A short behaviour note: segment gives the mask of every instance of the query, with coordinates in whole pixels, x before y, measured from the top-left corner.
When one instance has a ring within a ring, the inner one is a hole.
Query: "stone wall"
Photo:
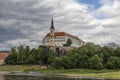
[[[67,54],[67,50],[68,51],[73,49],[73,47],[69,47],[61,46],[53,46],[55,47],[47,46],[41,46],[44,48],[45,52],[49,54],[50,50],[51,50],[55,51],[58,55],[59,56],[63,56]]]

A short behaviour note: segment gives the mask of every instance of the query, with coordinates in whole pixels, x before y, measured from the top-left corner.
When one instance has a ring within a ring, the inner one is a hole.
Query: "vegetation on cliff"
[[[102,69],[120,69],[120,47],[116,46],[115,47],[108,45],[110,46],[104,46],[102,47],[98,45],[96,45],[92,43],[87,43],[87,44],[79,48],[75,48],[72,50],[68,51],[66,55],[64,56],[60,56],[56,53],[52,51],[46,52],[40,45],[36,50],[35,48],[31,49],[30,48],[29,46],[20,46],[17,48],[13,48],[11,49],[11,53],[9,57],[5,60],[6,64],[18,65],[46,65],[52,68],[59,69],[71,69],[76,68],[93,69],[99,70]]]

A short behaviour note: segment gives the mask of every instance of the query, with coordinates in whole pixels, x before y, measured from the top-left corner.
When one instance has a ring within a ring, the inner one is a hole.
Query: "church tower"
[[[55,41],[54,43],[55,39],[55,31],[53,18],[52,17],[51,21],[50,34],[50,46],[55,46]]]

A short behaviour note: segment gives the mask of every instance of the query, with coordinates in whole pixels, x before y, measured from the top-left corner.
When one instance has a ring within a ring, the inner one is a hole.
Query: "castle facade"
[[[71,39],[72,43],[70,46],[72,47],[76,47],[77,48],[82,46],[83,44],[84,46],[84,41],[79,38],[78,37],[65,32],[55,32],[54,22],[52,18],[51,23],[50,32],[47,34],[46,35],[43,39],[42,42],[43,45],[46,46],[64,46],[64,43],[65,45],[68,39]]]

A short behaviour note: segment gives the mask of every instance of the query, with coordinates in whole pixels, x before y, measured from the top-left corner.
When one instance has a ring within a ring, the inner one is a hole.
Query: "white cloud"
[[[21,45],[25,45],[24,46],[28,45],[32,47],[33,49],[33,47],[37,47],[39,44],[38,45],[35,41],[31,41],[28,39],[17,39],[15,40],[10,40],[6,42],[8,44],[12,46],[17,47]]]
[[[120,21],[119,23],[120,19],[120,0],[101,0],[101,1],[103,4],[101,7],[96,10],[90,13],[99,21],[96,21],[100,24],[99,25],[104,27],[105,28],[101,31],[103,32],[98,33],[102,35],[102,38],[99,34],[98,38],[97,36],[93,36],[98,39],[94,40],[91,41],[97,41],[97,43],[104,44],[110,42],[115,42],[119,44],[120,40],[120,39],[118,39],[120,28]],[[102,34],[104,31],[104,35]],[[97,34],[96,31],[95,34]],[[98,28],[98,25],[97,26]]]
[[[0,11],[1,9],[0,16],[0,32],[3,34],[0,34],[0,37],[2,37],[0,40],[0,44],[5,46],[0,47],[2,49],[7,48],[7,49],[12,47],[17,46],[20,44],[27,44],[33,47],[35,47],[41,44],[41,41],[44,36],[49,32],[50,24],[50,20],[53,15],[54,19],[55,27],[56,31],[65,31],[69,33],[77,35],[79,37],[85,41],[89,41],[100,44],[105,44],[109,42],[115,42],[119,43],[120,41],[119,37],[120,25],[120,0],[99,0],[102,4],[103,5],[99,8],[95,10],[90,11],[89,9],[90,5],[84,5],[80,3],[79,3],[75,0],[4,0],[0,0]]]
[[[98,1],[104,5],[112,5],[114,3],[112,2],[116,0],[100,0]]]

